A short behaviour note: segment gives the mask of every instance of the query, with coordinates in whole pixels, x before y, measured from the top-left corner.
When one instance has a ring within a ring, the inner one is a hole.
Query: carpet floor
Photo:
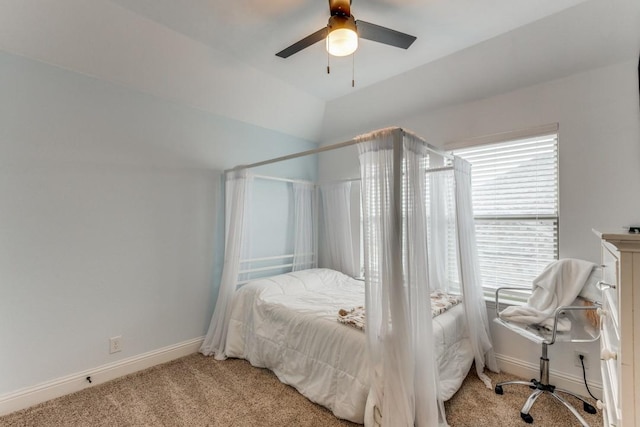
[[[59,398],[1,417],[0,426],[44,427],[55,426],[210,426],[228,427],[261,426],[358,426],[349,422],[337,419],[326,409],[309,401],[292,388],[281,383],[270,371],[253,367],[247,361],[235,359],[221,361],[195,354]],[[485,387],[477,378],[472,368],[460,390],[445,404],[448,422],[453,427],[471,426],[476,427],[527,426],[519,417],[519,410],[531,390],[523,386],[505,387],[505,394],[500,396]],[[552,398],[541,396],[531,411],[535,426],[579,426],[571,413]],[[600,413],[594,415],[584,414],[586,420],[593,427],[602,425],[602,418]],[[493,382],[513,379],[507,375],[490,373]],[[572,397],[571,402],[582,412],[582,405]]]

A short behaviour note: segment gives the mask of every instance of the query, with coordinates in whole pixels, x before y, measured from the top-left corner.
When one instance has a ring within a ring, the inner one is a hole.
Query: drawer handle
[[[608,360],[612,359],[616,360],[617,358],[617,353],[610,350],[611,349],[603,348],[601,352],[601,360]]]
[[[603,281],[598,281],[596,285],[599,290],[603,291],[609,289],[616,289],[616,285],[607,283]]]

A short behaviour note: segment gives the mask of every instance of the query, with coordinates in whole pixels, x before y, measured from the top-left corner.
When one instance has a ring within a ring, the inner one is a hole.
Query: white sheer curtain
[[[456,157],[453,163],[456,188],[455,199],[456,213],[457,245],[459,265],[459,276],[463,289],[464,298],[463,298],[469,335],[475,358],[475,363],[477,374],[483,381],[487,387],[491,389],[491,381],[483,372],[485,366],[495,372],[499,372],[493,348],[481,283],[476,240],[471,193],[471,165],[467,161]]]
[[[448,209],[452,207],[452,203],[448,203],[448,193],[452,186],[452,175],[450,171],[448,172],[433,172],[427,174],[428,200],[427,198],[428,212],[429,240],[431,250],[429,254],[429,278],[431,291],[440,290],[447,292],[454,291],[450,287],[448,275],[448,267],[449,243],[448,234],[450,226],[450,214],[453,218],[453,212],[449,213]],[[434,167],[442,166],[441,162],[435,165],[431,162],[429,166]],[[436,156],[430,156],[431,159]]]
[[[322,199],[323,223],[323,250],[324,266],[344,273],[351,276],[356,276],[360,273],[356,261],[353,247],[351,213],[351,182],[324,184],[320,188]]]
[[[252,179],[245,168],[239,171],[229,172],[226,177],[225,188],[225,215],[226,227],[224,262],[220,286],[213,315],[205,339],[199,351],[205,355],[215,355],[215,358],[221,360],[226,358],[225,349],[228,326],[231,313],[230,308],[238,280],[240,267],[240,258],[243,248],[247,246],[248,238],[247,228],[249,221],[249,212],[248,206]]]
[[[316,266],[315,257],[315,204],[315,185],[312,183],[293,182],[293,189],[294,217],[294,236],[293,271],[308,269]]]
[[[361,137],[358,145],[361,170],[363,207],[364,211],[366,336],[370,362],[371,387],[365,417],[365,425],[433,427],[445,422],[443,403],[438,401],[438,376],[435,358],[429,346],[432,341],[432,325],[429,295],[424,179],[425,168],[424,145],[418,140],[407,136],[405,143],[400,129],[381,131]]]
[[[427,166],[428,151],[424,143],[409,134],[405,134],[404,143],[405,179],[403,183],[405,187],[404,210],[406,218],[405,235],[405,264],[404,268],[407,281],[405,285],[408,291],[410,320],[411,346],[413,350],[413,360],[409,361],[415,365],[414,386],[416,403],[415,412],[415,426],[425,426],[446,425],[444,403],[439,397],[439,389],[438,364],[431,346],[434,341],[430,297],[431,290],[437,287],[430,283],[429,259],[434,255],[428,252],[427,242],[428,238],[427,233],[425,189],[425,177]]]

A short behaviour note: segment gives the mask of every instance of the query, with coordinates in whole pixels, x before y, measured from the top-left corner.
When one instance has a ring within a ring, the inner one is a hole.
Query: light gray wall
[[[559,123],[560,189],[560,256],[582,258],[597,262],[599,258],[599,243],[591,228],[619,230],[621,226],[640,223],[640,122],[637,58],[629,61],[591,70],[561,79],[516,90],[494,97],[437,110],[420,111],[396,121],[396,125],[413,130],[433,144],[443,146],[446,142],[507,131],[523,129],[550,123]],[[494,330],[497,352],[504,356],[535,364],[539,355],[539,347],[502,330]],[[331,177],[346,177],[357,173],[357,152],[326,153],[321,157],[319,168],[320,179]],[[573,363],[570,345],[555,345],[550,351],[553,362],[552,368],[571,375],[579,376],[581,372]],[[590,378],[599,378],[597,345],[584,345],[591,355]],[[334,115],[359,124],[345,112],[334,111]],[[352,134],[328,142],[343,140],[366,130],[354,127]],[[382,118],[380,123],[374,123],[369,130],[388,125]]]
[[[313,148],[315,143],[172,103],[109,83],[10,54],[0,53],[0,282],[0,394],[6,393],[204,335],[212,314],[222,262],[221,194],[220,170],[242,163],[249,163]],[[261,171],[290,177],[313,179],[316,171],[315,159],[308,159]],[[108,337],[122,334],[123,352],[108,355]]]
[[[637,59],[592,70],[485,99],[438,110],[427,110],[396,120],[395,124],[414,131],[432,144],[443,147],[447,142],[508,131],[525,129],[545,124],[559,123],[560,191],[560,256],[584,258],[595,261],[599,258],[598,242],[590,229],[595,228],[618,230],[624,225],[640,223],[640,199],[637,187],[640,183],[640,122]],[[320,158],[319,171],[320,179],[358,175],[357,150],[351,149],[324,153]],[[341,141],[364,131],[360,128],[354,128],[353,133],[324,143]],[[372,124],[371,130],[386,124]],[[345,120],[353,120],[344,112]]]
[[[549,123],[559,123],[560,257],[574,257],[597,261],[599,257],[599,243],[590,229],[595,228],[620,231],[622,226],[640,222],[640,124],[637,58],[631,61],[589,71],[551,82],[522,89],[484,100],[408,118],[405,124],[438,145],[455,140],[536,126]]]
[[[144,9],[163,10],[163,6],[157,2],[144,2],[125,1],[127,8],[110,0],[59,0],[52,2],[38,0],[0,1],[0,50],[30,58],[112,82],[214,114],[309,140],[317,140],[325,106],[323,101],[268,73],[261,71],[238,58],[238,52],[227,52],[218,48],[215,42],[210,46],[129,9],[136,9],[136,4]],[[253,27],[257,22],[248,22],[226,36],[233,40]],[[197,10],[198,6],[192,3],[187,8],[177,3],[171,8]],[[213,13],[217,6],[201,4],[207,14]],[[188,26],[194,25],[194,20],[184,18]],[[265,48],[261,43],[256,45],[259,51]]]

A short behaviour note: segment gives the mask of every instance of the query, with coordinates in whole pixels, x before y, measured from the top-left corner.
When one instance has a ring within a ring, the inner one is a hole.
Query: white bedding
[[[361,331],[336,321],[336,314],[340,308],[364,305],[364,283],[332,270],[324,269],[311,269],[254,281],[240,287],[234,298],[226,345],[226,356],[247,359],[252,365],[271,369],[282,382],[291,385],[308,398],[330,409],[337,417],[363,424],[365,405],[369,389],[365,334]],[[457,391],[471,366],[473,355],[469,341],[466,337],[463,306],[458,305],[433,319],[434,335],[434,349],[438,355],[442,399],[447,400]]]

